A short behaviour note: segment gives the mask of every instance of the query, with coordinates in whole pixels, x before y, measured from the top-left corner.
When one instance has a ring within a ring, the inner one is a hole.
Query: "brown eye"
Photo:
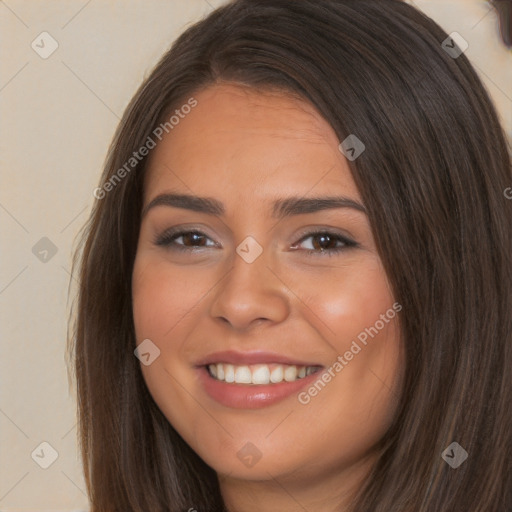
[[[194,246],[204,246],[205,244],[206,237],[204,235],[197,233],[193,232],[189,232],[184,234],[180,237],[178,237],[183,239],[183,245],[187,246],[190,244]]]
[[[317,231],[305,235],[298,243],[293,246],[294,250],[298,245],[311,238],[310,246],[303,249],[307,255],[313,255],[311,254],[321,255],[325,254],[331,256],[342,251],[358,246],[357,243],[340,234],[326,231]]]
[[[313,241],[313,245],[314,249],[321,250],[327,250],[336,248],[337,243],[337,239],[327,234],[319,234],[311,237]]]
[[[158,238],[155,242],[156,245],[170,248],[170,249],[185,250],[191,250],[195,248],[210,247],[217,245],[214,243],[210,245],[207,244],[209,237],[200,231],[172,231],[166,232]]]

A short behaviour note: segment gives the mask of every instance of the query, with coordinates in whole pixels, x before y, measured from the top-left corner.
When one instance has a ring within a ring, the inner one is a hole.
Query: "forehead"
[[[146,200],[168,188],[181,188],[185,191],[205,195],[266,197],[270,191],[287,191],[291,194],[305,195],[313,186],[316,192],[330,192],[334,189],[357,198],[358,194],[345,159],[338,149],[339,141],[331,126],[309,103],[282,92],[261,91],[233,84],[222,84],[209,87],[194,95],[197,105],[187,114],[159,142],[151,155],[145,184]]]

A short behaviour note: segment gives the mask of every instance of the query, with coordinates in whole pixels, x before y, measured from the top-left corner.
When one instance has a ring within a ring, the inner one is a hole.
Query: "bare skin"
[[[383,325],[350,360],[344,356],[361,333],[376,324],[395,304],[365,212],[351,206],[325,209],[275,219],[272,215],[272,204],[277,198],[342,196],[363,205],[333,129],[311,106],[288,95],[260,92],[244,87],[226,83],[212,86],[194,95],[199,104],[153,149],[145,182],[144,207],[161,194],[173,192],[211,198],[224,203],[224,214],[215,215],[162,204],[150,208],[143,216],[133,275],[133,307],[137,344],[148,338],[160,349],[160,356],[149,366],[140,365],[149,391],[167,419],[199,456],[217,472],[224,500],[231,512],[344,511],[378,455],[374,448],[389,427],[399,394],[403,359],[399,339],[398,314],[379,323]],[[200,381],[196,363],[213,352],[228,350],[273,352],[322,365],[319,375],[331,368],[331,378],[317,394],[292,394],[274,404],[258,408],[228,407],[211,398]],[[250,264],[235,249],[250,235],[264,251]],[[164,231],[174,227],[201,231],[201,236],[181,235],[168,246],[155,244]],[[237,454],[249,442],[262,457],[250,467]],[[340,355],[346,363],[338,372],[331,367]],[[316,229],[333,234],[307,236]]]

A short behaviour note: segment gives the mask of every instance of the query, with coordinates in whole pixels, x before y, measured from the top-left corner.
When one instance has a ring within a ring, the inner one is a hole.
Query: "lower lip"
[[[242,409],[257,409],[272,405],[287,398],[318,379],[321,374],[321,370],[303,378],[290,382],[284,381],[280,383],[265,385],[256,385],[229,383],[215,379],[209,373],[206,367],[198,368],[200,382],[207,394],[213,399],[226,407]]]

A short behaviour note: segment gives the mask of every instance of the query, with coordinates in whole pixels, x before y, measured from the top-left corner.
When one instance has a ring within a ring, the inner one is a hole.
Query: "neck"
[[[372,465],[375,461],[373,457],[344,468],[332,468],[320,475],[314,473],[317,468],[309,467],[284,476],[274,477],[268,472],[268,479],[254,480],[238,479],[228,475],[219,475],[219,483],[224,502],[229,512],[280,512],[348,512],[355,495],[363,483]]]

